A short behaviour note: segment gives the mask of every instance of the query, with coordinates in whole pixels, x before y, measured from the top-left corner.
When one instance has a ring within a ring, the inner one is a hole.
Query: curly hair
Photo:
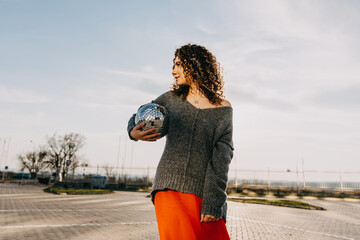
[[[188,44],[178,48],[175,52],[173,62],[174,62],[176,57],[180,58],[181,65],[183,68],[186,82],[190,84],[195,86],[198,90],[208,98],[211,103],[216,104],[220,104],[224,98],[223,93],[223,87],[224,83],[223,78],[221,71],[220,65],[213,54],[205,48],[205,47],[193,44]],[[190,90],[190,85],[179,85],[178,86],[176,82],[171,85],[171,91],[182,97],[184,99],[188,94]]]

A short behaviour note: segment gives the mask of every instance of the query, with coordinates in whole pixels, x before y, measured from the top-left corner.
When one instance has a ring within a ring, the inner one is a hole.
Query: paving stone
[[[121,240],[140,240],[144,239],[159,240],[155,211],[150,198],[146,197],[149,193],[117,191],[113,194],[97,195],[56,195],[43,192],[44,186],[37,185],[0,184],[0,240],[35,239],[52,239],[57,240],[61,239],[88,240],[112,239]],[[328,211],[318,211],[243,203],[228,201],[228,211],[227,228],[232,240],[243,239],[255,240],[310,239],[318,240],[337,239],[360,239],[360,202],[355,202],[305,199],[305,202],[325,207]]]

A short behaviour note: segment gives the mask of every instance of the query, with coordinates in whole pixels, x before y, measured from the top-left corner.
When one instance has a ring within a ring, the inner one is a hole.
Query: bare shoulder
[[[228,101],[224,99],[221,103],[222,106],[231,106],[231,103]]]

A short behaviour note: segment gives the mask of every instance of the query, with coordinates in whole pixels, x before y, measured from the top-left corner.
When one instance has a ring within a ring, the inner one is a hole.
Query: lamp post
[[[84,165],[83,172],[83,179],[85,179],[85,168],[88,167],[88,164],[84,164],[83,167]]]
[[[6,142],[6,138],[5,137],[2,149],[0,156],[0,163],[4,162],[3,161],[4,155],[6,154],[4,154]],[[4,170],[3,172],[3,181],[4,179]],[[0,141],[1,143],[1,138]],[[5,164],[6,166],[6,163]]]
[[[2,178],[3,183],[5,179],[5,174],[7,177],[7,172],[8,168],[7,164],[7,160],[10,146],[11,138],[8,139],[7,146],[7,150],[4,152],[6,142],[6,138],[5,138],[3,147],[3,151],[2,151],[0,159],[0,164],[3,160],[4,161],[5,171],[3,171]],[[1,138],[0,141],[1,143]]]
[[[67,160],[66,163],[67,168],[66,171],[67,169],[65,179],[67,180],[68,167],[71,165],[72,161],[71,160]]]

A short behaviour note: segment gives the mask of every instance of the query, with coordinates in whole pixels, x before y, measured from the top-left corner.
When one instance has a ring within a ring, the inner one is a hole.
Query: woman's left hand
[[[215,217],[211,215],[206,214],[205,216],[205,214],[201,214],[201,217],[200,222],[215,222],[220,220],[220,218]]]

